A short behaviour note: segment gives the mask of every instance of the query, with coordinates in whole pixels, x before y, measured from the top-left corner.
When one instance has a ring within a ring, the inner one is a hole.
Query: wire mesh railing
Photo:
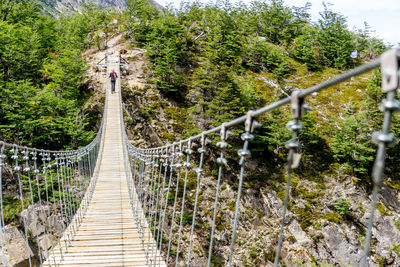
[[[393,49],[371,63],[366,64],[306,90],[296,90],[291,96],[254,111],[249,111],[246,115],[199,134],[177,142],[157,148],[141,149],[133,146],[125,135],[127,150],[132,174],[128,180],[132,208],[138,224],[143,246],[146,252],[147,261],[150,266],[160,266],[164,261],[170,266],[211,266],[215,265],[234,266],[235,252],[240,246],[237,241],[238,227],[243,225],[242,194],[244,177],[248,174],[246,162],[251,155],[249,145],[254,138],[253,132],[260,124],[255,120],[260,116],[289,103],[293,120],[286,125],[292,136],[286,143],[288,154],[286,169],[286,185],[278,237],[275,243],[274,267],[279,265],[286,221],[286,214],[290,196],[291,176],[294,169],[298,167],[301,156],[298,134],[302,129],[301,119],[307,110],[305,103],[307,96],[320,91],[381,66],[383,78],[382,90],[387,94],[382,104],[384,119],[382,130],[374,135],[374,140],[378,145],[372,176],[374,188],[372,193],[371,214],[366,230],[363,255],[359,259],[360,266],[366,266],[370,245],[378,194],[383,181],[382,177],[385,164],[386,150],[387,146],[395,141],[394,137],[390,132],[390,128],[393,112],[400,110],[400,102],[395,98],[399,85],[399,50]],[[228,176],[238,181],[233,187],[237,190],[229,203],[221,201],[222,182]],[[244,132],[240,135],[241,145],[236,154],[232,154],[232,144],[228,142],[233,130],[238,131],[244,128]],[[229,238],[223,240],[217,236],[216,231],[225,235],[229,232]],[[216,259],[215,254],[223,255],[222,259]],[[199,254],[204,261],[199,261],[199,257],[192,257]],[[160,256],[156,251],[162,251],[162,260]]]
[[[93,141],[81,149],[65,151],[56,151],[32,148],[0,141],[0,207],[1,211],[0,228],[1,262],[3,266],[14,266],[15,254],[25,254],[27,266],[41,266],[46,260],[51,265],[57,265],[50,260],[54,257],[54,249],[57,245],[62,258],[67,252],[71,242],[84,217],[92,196],[96,182],[96,164],[102,145],[104,119],[107,113],[105,109],[99,130]],[[22,238],[26,247],[24,251],[16,251],[22,248],[15,243],[19,232],[18,228],[22,230]],[[13,233],[12,228],[17,229]]]

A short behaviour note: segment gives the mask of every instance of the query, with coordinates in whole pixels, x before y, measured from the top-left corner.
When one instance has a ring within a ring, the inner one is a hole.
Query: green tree
[[[85,72],[86,68],[81,55],[84,48],[91,44],[88,34],[108,25],[111,13],[96,8],[88,7],[81,13],[62,15],[58,18],[53,18],[42,14],[33,1],[1,1],[0,4],[0,59],[0,139],[6,141],[48,149],[75,148],[85,145],[94,137],[93,125],[89,125],[89,117],[94,115],[85,112],[82,108],[90,93],[85,85]]]
[[[296,37],[292,45],[293,53],[293,57],[301,62],[305,63],[309,71],[317,71],[321,69],[321,62],[319,62],[319,45],[317,39],[318,32],[315,27],[309,27],[304,30],[304,34],[300,35]]]
[[[340,14],[330,10],[327,4],[324,4],[324,11],[320,13],[321,17],[318,22],[318,26],[317,41],[320,48],[318,52],[320,58],[323,64],[326,66],[337,68],[346,68],[352,66],[352,60],[350,56],[351,52],[355,49],[351,34],[347,27],[347,23],[345,17]]]
[[[382,121],[382,112],[379,111],[378,107],[383,97],[383,94],[380,87],[380,73],[376,71],[369,81],[367,89],[367,97],[364,101],[361,109],[357,114],[355,110],[349,109],[346,114],[343,121],[339,125],[340,128],[334,131],[333,139],[331,145],[335,160],[345,165],[350,172],[364,176],[370,173],[375,155],[376,147],[372,142],[372,133],[377,130],[378,130]]]
[[[251,3],[251,7],[248,18],[249,22],[256,34],[256,35],[266,37],[271,42],[275,44],[290,44],[296,36],[302,34],[302,29],[307,23],[310,16],[308,13],[310,6],[308,3],[305,7],[296,8],[292,8],[285,6],[283,0],[270,0],[269,4],[263,1],[254,1]]]

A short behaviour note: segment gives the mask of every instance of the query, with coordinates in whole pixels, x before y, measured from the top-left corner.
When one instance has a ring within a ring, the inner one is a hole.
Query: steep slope
[[[356,177],[352,177],[340,168],[334,168],[311,178],[299,173],[292,179],[292,200],[285,229],[285,240],[282,251],[283,262],[288,266],[313,266],[317,263],[323,266],[356,266],[361,256],[365,227],[368,221],[370,200],[368,189],[362,186]],[[123,106],[128,135],[134,145],[140,147],[153,147],[179,139],[179,129],[186,126],[185,117],[189,112],[161,94],[149,81],[153,74],[149,66],[146,50],[133,47],[118,37],[110,42],[108,53],[119,51],[129,64],[122,77]],[[282,162],[278,162],[276,168],[271,168],[261,154],[258,160],[256,151],[246,165],[249,174],[245,176],[243,197],[240,207],[240,216],[234,260],[235,266],[268,266],[273,260],[283,203],[285,177]],[[382,191],[375,220],[376,234],[374,238],[369,266],[398,266],[400,262],[398,244],[400,237],[399,219],[400,193],[397,187],[387,182]],[[234,209],[237,186],[237,168],[233,166],[228,168],[223,178],[221,188],[214,255],[212,259],[214,266],[223,266],[227,262],[230,242],[230,227],[233,223]],[[212,162],[216,155],[211,148],[206,170],[201,182],[200,201],[198,210],[199,218],[196,224],[193,261],[194,266],[205,266],[207,262],[208,244],[211,221],[210,211],[216,191],[216,178],[213,172]],[[323,112],[322,98],[330,94],[337,99],[338,89],[334,88],[323,95],[313,98],[311,102],[317,111],[313,112],[318,117],[328,114]],[[186,195],[189,207],[194,202],[196,174],[192,170],[189,174],[189,187]],[[366,76],[362,76],[342,85],[340,90],[345,92],[354,87],[359,88],[365,86]],[[183,226],[183,240],[190,240],[190,224]],[[88,56],[93,63],[101,59],[106,53],[100,52]],[[331,78],[332,74],[327,70],[315,82]],[[297,86],[309,87],[307,79],[299,79]],[[187,252],[188,247],[185,242],[181,247],[181,252]],[[93,69],[96,75],[102,76],[102,71]],[[311,165],[312,159],[305,159],[304,164]],[[172,202],[168,209],[173,213]],[[190,215],[190,208],[184,212]],[[180,264],[185,263],[182,257]],[[173,245],[172,252],[177,247]]]

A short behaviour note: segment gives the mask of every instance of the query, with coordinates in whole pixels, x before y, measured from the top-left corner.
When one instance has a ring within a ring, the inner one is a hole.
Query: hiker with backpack
[[[115,87],[116,79],[118,78],[117,74],[114,70],[113,68],[109,76],[111,81],[111,93],[113,94],[115,91]]]

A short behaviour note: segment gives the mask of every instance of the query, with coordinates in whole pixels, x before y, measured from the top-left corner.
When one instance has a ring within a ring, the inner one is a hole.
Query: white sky
[[[362,29],[364,28],[364,20],[368,23],[372,31],[375,31],[375,36],[384,39],[384,41],[396,45],[400,42],[400,0],[332,0],[330,1],[325,1],[332,3],[331,9],[343,15],[347,18],[348,27],[351,29],[355,26]],[[319,17],[319,12],[323,9],[322,0],[284,0],[287,5],[292,6],[304,6],[306,2],[311,2],[312,6],[310,12],[314,21],[316,21]]]
[[[364,20],[368,23],[371,28],[370,30],[375,32],[374,35],[382,39],[386,42],[396,45],[400,42],[400,0],[329,0],[325,2],[329,2],[333,4],[330,8],[334,11],[344,15],[347,19],[349,29],[353,29],[354,26],[358,28],[364,29]],[[289,6],[303,6],[309,1],[312,5],[310,12],[312,16],[312,21],[317,21],[319,17],[319,12],[323,10],[322,0],[283,0]],[[157,0],[160,4],[165,6],[170,2],[178,7],[181,0]],[[239,2],[239,0],[230,0],[233,2]],[[244,2],[250,2],[250,0],[241,0]],[[209,2],[206,0],[202,0],[200,1]],[[188,2],[192,0],[184,0]]]

